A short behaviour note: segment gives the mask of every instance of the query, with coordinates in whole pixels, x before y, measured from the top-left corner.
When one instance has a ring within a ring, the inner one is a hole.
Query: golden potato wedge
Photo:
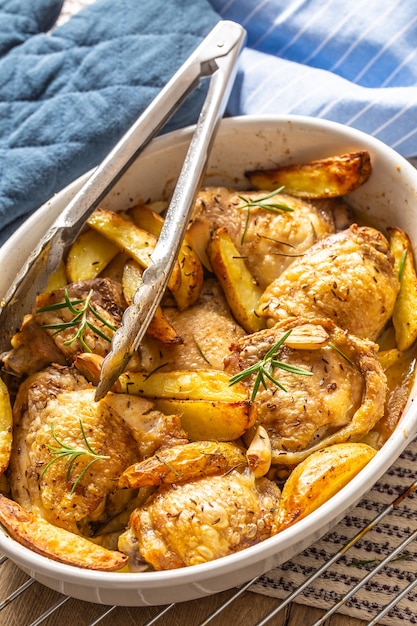
[[[184,310],[196,302],[201,292],[204,275],[202,265],[191,244],[191,240],[186,235],[180,249],[178,258],[181,274],[181,285],[172,293],[179,310]],[[161,231],[164,220],[160,215],[152,210],[146,205],[139,205],[130,209],[129,212],[135,224],[141,228],[149,232],[158,237]]]
[[[196,441],[211,439],[219,441],[232,441],[242,436],[256,421],[256,406],[249,401],[247,389],[243,386],[238,385],[236,390],[229,386],[229,379],[221,372],[221,385],[209,375],[213,370],[203,371],[199,370],[194,372],[168,372],[164,374],[159,372],[150,375],[146,373],[128,372],[121,375],[112,388],[113,393],[125,393],[150,397],[155,407],[167,415],[181,415],[181,424],[191,440]],[[77,355],[74,366],[94,385],[98,385],[102,359],[99,355],[85,353]]]
[[[211,236],[211,231],[209,222],[199,217],[191,219],[187,229],[187,237],[192,243],[193,248],[204,267],[211,272],[214,272],[207,253],[207,249]]]
[[[211,439],[218,441],[234,441],[243,435],[256,421],[256,409],[254,404],[248,399],[238,401],[204,400],[190,400],[166,398],[153,398],[154,406],[167,415],[181,415],[181,424],[191,440],[196,441]]]
[[[368,180],[372,169],[370,156],[367,151],[358,151],[337,156],[333,156],[301,164],[290,165],[268,170],[255,170],[245,173],[254,188],[268,191],[272,191],[282,186],[284,187],[284,192],[291,195],[306,198],[328,198],[342,196],[355,190]]]
[[[124,267],[129,258],[131,258],[122,252],[118,252],[118,253],[102,271],[101,274],[102,277],[106,277],[121,283],[123,275]]]
[[[212,369],[206,370],[177,370],[165,372],[159,370],[152,373],[146,372],[126,372],[118,378],[119,388],[122,393],[129,393],[135,395],[142,395],[152,398],[168,398],[182,400],[199,400],[233,402],[244,401],[248,399],[248,387],[240,382],[230,387],[230,378],[225,372]]]
[[[118,253],[120,249],[105,237],[95,230],[89,229],[80,234],[70,248],[66,261],[66,269],[69,281],[74,282],[92,279],[99,275],[103,270]]]
[[[182,344],[183,340],[164,314],[161,307],[157,307],[153,318],[147,329],[146,334],[160,341],[165,344]],[[142,270],[136,262],[131,259],[125,263],[122,278],[122,285],[125,298],[128,304],[131,304],[135,293],[142,280]]]
[[[12,446],[12,431],[13,423],[11,402],[10,400],[8,388],[2,379],[0,379],[0,475],[4,472],[9,463]]]
[[[110,551],[66,530],[53,525],[25,510],[17,503],[0,494],[0,521],[9,533],[11,537],[21,544],[37,553],[57,561],[78,567],[96,570],[111,571],[119,570],[127,564],[128,556],[116,551]]]
[[[119,488],[140,488],[146,486],[169,484],[193,480],[205,476],[225,473],[237,467],[244,467],[248,465],[244,451],[235,444],[210,441],[199,441],[187,444],[183,444],[160,450],[157,454],[131,466],[122,473],[119,480]]]
[[[147,202],[146,205],[149,209],[158,214],[165,212],[169,205],[169,202],[166,200],[155,200],[153,201]]]
[[[384,370],[385,371],[397,363],[398,363],[402,356],[402,352],[395,348],[383,351],[379,351],[377,355],[380,362]]]
[[[126,301],[128,305],[132,304],[134,295],[138,288],[142,282],[142,277],[143,271],[139,264],[135,261],[133,259],[129,259],[123,266],[123,271],[121,281],[123,291]]]
[[[224,293],[233,315],[238,323],[249,333],[255,332],[264,328],[266,323],[264,318],[259,317],[255,312],[258,306],[263,291],[256,283],[245,263],[245,261],[240,255],[226,229],[222,228],[215,232],[208,246],[207,253],[216,276],[222,286]]]
[[[158,237],[161,231],[165,219],[158,213],[145,204],[140,204],[129,209],[128,214],[131,216],[132,220],[137,226]]]
[[[66,286],[69,282],[66,271],[66,266],[63,260],[59,266],[56,271],[51,274],[48,279],[46,290],[47,292],[51,292]]]
[[[200,296],[203,283],[204,275],[203,267],[190,242],[189,238],[185,236],[179,252],[178,260],[181,270],[181,284],[177,290],[172,292],[174,298],[177,306],[180,311],[185,310],[196,302]]]
[[[354,477],[376,454],[376,450],[368,445],[361,443],[343,443],[333,445],[313,453],[299,464],[294,469],[285,483],[282,492],[277,522],[280,531],[300,520],[316,509],[334,495]]]
[[[400,279],[400,289],[397,298],[392,318],[397,346],[400,351],[404,351],[411,347],[417,338],[417,277],[412,248],[411,243],[406,233],[398,228],[388,228],[390,243],[390,249],[394,257],[394,265]]]
[[[157,238],[153,235],[136,226],[132,221],[124,219],[116,213],[105,209],[96,209],[87,222],[90,227],[97,231],[115,245],[122,251],[135,260],[144,268],[148,267],[150,263],[150,258],[156,244]],[[178,289],[181,283],[181,274],[178,262],[176,262],[169,280],[168,286],[171,291]]]

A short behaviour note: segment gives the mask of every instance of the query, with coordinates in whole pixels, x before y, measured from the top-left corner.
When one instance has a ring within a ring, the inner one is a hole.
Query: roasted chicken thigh
[[[220,370],[223,368],[223,360],[229,353],[230,344],[244,335],[244,331],[233,318],[229,307],[218,283],[214,279],[210,278],[204,282],[201,294],[196,304],[184,311],[179,311],[174,307],[164,308],[164,313],[184,341],[179,345],[162,344],[158,341],[149,337],[145,337],[141,345],[137,361],[141,369],[152,371],[162,366],[166,372],[170,369],[206,369],[210,367]]]
[[[141,569],[148,564],[157,570],[177,568],[206,562],[243,549],[269,537],[276,532],[275,519],[279,504],[280,491],[276,484],[265,478],[256,480],[252,474],[235,470],[224,475],[211,476],[188,482],[163,486],[142,506],[137,508],[131,515],[128,530],[119,538],[119,550],[129,555],[131,567]]]
[[[4,367],[15,374],[22,376],[36,372],[52,363],[64,364],[71,363],[77,354],[89,350],[103,356],[109,351],[113,328],[120,326],[123,312],[126,307],[121,285],[115,281],[105,278],[98,278],[71,284],[66,287],[42,294],[38,297],[33,311],[25,317],[22,327],[12,340],[12,349],[6,354],[1,355]],[[82,337],[84,344],[76,334],[80,324],[71,325],[76,314],[72,307],[78,311],[85,308],[86,323]]]
[[[267,287],[294,259],[301,255],[318,240],[336,231],[331,211],[284,194],[276,194],[264,201],[264,205],[270,205],[270,209],[259,206],[258,202],[271,193],[254,191],[242,192],[221,187],[209,187],[199,192],[193,214],[193,219],[204,221],[212,232],[225,226],[239,252],[244,256],[255,280],[263,288]],[[277,209],[271,206],[275,203],[281,205],[283,209]]]
[[[311,313],[331,318],[338,326],[360,337],[375,341],[392,315],[399,288],[398,275],[395,271],[387,240],[381,232],[371,227],[360,227],[354,224],[348,229],[332,235],[316,243],[301,258],[297,259],[277,278],[267,287],[261,298],[258,308],[258,315],[267,318],[269,326],[290,316],[300,316]]]
[[[88,524],[105,521],[109,513],[109,502],[116,491],[118,478],[127,467],[147,454],[152,454],[164,444],[178,443],[187,440],[177,420],[152,410],[153,406],[148,400],[137,397],[108,395],[100,402],[94,402],[94,388],[73,368],[53,366],[31,376],[21,385],[14,406],[15,423],[14,444],[10,462],[12,497],[25,509],[56,525],[76,533],[89,534]],[[100,458],[91,463],[94,457],[86,453],[78,455],[73,463],[71,454],[61,454],[67,450],[87,450],[87,444]],[[120,505],[125,506],[127,498],[120,498]]]
[[[246,336],[233,346],[233,354],[225,362],[226,371],[234,375],[262,361],[270,349],[277,344],[286,332],[291,333],[285,342],[274,352],[274,360],[283,362],[283,370],[277,366],[271,367],[270,372],[279,385],[264,376],[265,386],[261,384],[255,398],[258,420],[265,428],[270,437],[273,450],[273,462],[292,465],[298,463],[316,449],[335,443],[357,440],[371,429],[383,415],[387,387],[386,378],[377,356],[377,346],[372,342],[354,336],[337,327],[328,319],[311,317],[291,318],[268,329]],[[302,369],[305,373],[300,375],[287,370],[288,366]],[[245,379],[250,389],[254,388],[254,374]]]

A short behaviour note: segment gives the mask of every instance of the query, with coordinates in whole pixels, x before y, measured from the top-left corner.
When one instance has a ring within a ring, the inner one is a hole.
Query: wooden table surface
[[[165,607],[147,607],[133,608],[117,607],[107,614],[100,622],[96,620],[110,609],[106,606],[68,599],[61,607],[40,623],[44,626],[85,626],[98,623],[102,626],[140,626],[150,623],[151,619]],[[17,599],[6,603],[5,607],[0,613],[0,626],[29,626],[46,611],[64,598],[61,594],[53,591],[34,581]],[[214,626],[254,626],[280,603],[275,599],[251,592],[245,592],[217,617],[209,623]],[[217,607],[235,593],[231,590],[190,602],[177,604],[155,622],[159,626],[196,626],[204,621]],[[268,622],[274,626],[308,626],[315,623],[324,611],[292,603]],[[0,566],[0,605],[16,589],[30,578],[8,560]],[[363,626],[367,623],[338,614],[326,619],[326,626]]]

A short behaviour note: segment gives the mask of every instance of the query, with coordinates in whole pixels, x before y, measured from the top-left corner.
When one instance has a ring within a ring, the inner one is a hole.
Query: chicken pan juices
[[[251,189],[242,191],[223,187],[201,188],[168,289],[140,347],[125,372],[102,401],[94,401],[101,363],[146,268],[163,222],[163,202],[132,206],[119,213],[98,208],[14,337],[10,351],[1,355],[4,382],[0,380],[0,522],[16,541],[49,558],[83,568],[110,571],[168,570],[203,563],[240,551],[279,533],[310,513],[337,492],[367,464],[393,432],[404,408],[414,373],[414,345],[417,338],[417,279],[409,236],[394,224],[381,230],[350,209],[343,196],[365,183],[372,174],[371,158],[365,150],[275,169],[246,172]]]

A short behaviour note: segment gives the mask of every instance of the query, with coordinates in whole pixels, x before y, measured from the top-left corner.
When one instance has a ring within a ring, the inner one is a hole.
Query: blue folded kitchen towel
[[[232,93],[228,111],[232,114],[290,114],[307,115],[339,122],[363,131],[381,140],[406,157],[417,157],[417,15],[415,3],[401,0],[372,0],[348,2],[339,0],[210,0],[211,4],[224,19],[236,20],[248,30],[248,42],[240,60],[239,83]]]
[[[143,0],[100,0],[82,10],[61,26],[49,31],[61,9],[62,0],[0,0],[0,242],[4,241],[20,221],[75,178],[99,163],[185,60],[218,21],[219,17],[205,0]],[[196,122],[204,94],[201,89],[193,93],[167,126],[167,130]]]
[[[417,157],[417,16],[413,2],[370,0],[350,3],[343,0],[141,0],[96,0],[62,26],[52,28],[64,0],[0,0],[0,244],[12,232],[16,224],[76,177],[97,165],[219,19],[232,19],[242,24],[248,31],[247,45],[239,59],[239,72],[228,105],[227,114],[301,114],[338,121],[362,130],[380,139],[407,157]],[[204,93],[201,89],[186,101],[166,129],[176,128],[196,121]]]

